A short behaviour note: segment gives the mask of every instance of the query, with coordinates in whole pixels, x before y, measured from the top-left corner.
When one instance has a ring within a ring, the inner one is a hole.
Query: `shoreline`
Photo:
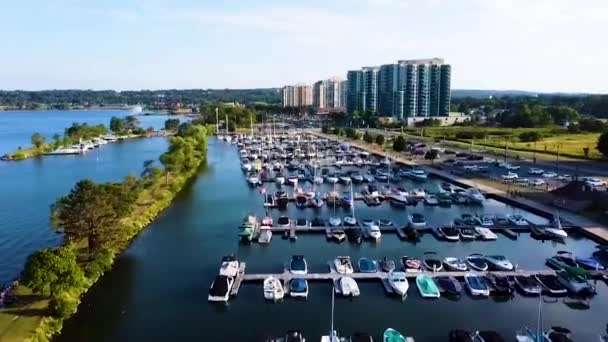
[[[6,341],[51,341],[52,337],[60,333],[63,326],[63,322],[69,319],[76,313],[84,295],[92,288],[103,275],[111,270],[116,259],[130,246],[140,233],[146,229],[165,209],[169,207],[181,192],[190,184],[195,181],[197,176],[206,165],[207,159],[206,153],[193,169],[179,173],[172,173],[170,177],[166,177],[166,171],[154,179],[150,185],[142,189],[135,202],[133,211],[121,219],[119,226],[124,235],[124,241],[120,241],[114,246],[107,246],[108,253],[111,261],[107,268],[87,278],[86,283],[82,288],[72,288],[64,290],[76,298],[76,310],[64,318],[52,316],[49,310],[49,304],[50,296],[44,295],[36,295],[36,299],[21,306],[12,306],[0,310],[0,315],[13,315],[6,326],[2,327],[1,334],[12,333],[13,338]],[[29,324],[25,329],[18,323],[26,318],[12,312],[26,311],[35,307],[39,314],[28,316],[26,320],[36,320],[36,324]],[[16,288],[16,294],[24,297],[33,295],[29,289],[20,283]],[[81,264],[83,268],[99,262],[103,255],[98,256]],[[78,242],[70,245],[62,245],[56,248],[78,248]],[[139,178],[139,182],[146,178]],[[11,327],[14,323],[17,327]]]

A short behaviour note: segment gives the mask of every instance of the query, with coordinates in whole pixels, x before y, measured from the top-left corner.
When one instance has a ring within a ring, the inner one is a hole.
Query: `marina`
[[[332,289],[340,286],[338,273],[329,271],[328,262],[339,256],[349,256],[354,264],[363,257],[380,262],[386,257],[397,262],[396,272],[402,270],[400,259],[407,255],[424,261],[426,251],[436,251],[439,261],[449,257],[464,259],[471,254],[507,256],[518,272],[506,273],[510,277],[535,275],[550,276],[556,273],[544,263],[561,250],[568,250],[578,257],[589,257],[596,249],[596,244],[575,228],[563,225],[569,235],[564,239],[536,239],[527,227],[509,227],[517,239],[510,238],[496,229],[497,240],[482,241],[473,230],[471,238],[454,242],[436,238],[437,228],[452,226],[465,213],[480,217],[487,214],[504,218],[511,213],[521,215],[534,226],[549,227],[551,218],[543,217],[489,198],[482,205],[454,204],[450,206],[428,205],[423,200],[402,209],[385,202],[375,207],[354,199],[352,207],[331,206],[298,208],[294,200],[283,209],[265,207],[262,186],[251,187],[243,173],[236,145],[212,139],[209,145],[209,168],[201,172],[198,180],[135,243],[87,296],[75,317],[67,322],[59,341],[82,341],[128,340],[132,334],[151,340],[161,340],[165,335],[173,338],[219,340],[222,334],[200,327],[200,317],[205,317],[205,325],[228,327],[236,321],[245,322],[253,315],[263,314],[272,324],[243,324],[247,331],[235,331],[233,337],[248,341],[260,336],[283,336],[288,330],[299,330],[307,339],[327,335],[326,325],[300,316],[313,317],[329,311]],[[452,329],[495,330],[508,339],[518,330],[536,321],[538,298],[520,294],[509,297],[493,296],[483,301],[465,291],[464,273],[422,271],[417,275],[456,277],[463,290],[456,299],[447,295],[431,301],[418,294],[415,274],[404,272],[409,284],[407,299],[388,293],[391,289],[386,272],[363,273],[353,264],[354,272],[346,275],[357,282],[360,295],[355,298],[336,298],[335,325],[343,337],[363,331],[374,335],[374,340],[382,337],[381,332],[392,327],[420,341],[445,340]],[[597,293],[588,299],[567,295],[543,305],[543,315],[547,324],[565,326],[584,341],[602,331],[606,323],[602,315],[607,304],[608,286],[594,275],[591,281]],[[347,231],[351,227],[343,224],[333,227],[328,226],[330,218],[352,216],[352,211],[362,229],[369,221],[392,222],[392,226],[378,225],[383,237],[377,242],[352,243],[345,238],[343,243],[320,244],[319,236],[326,236],[329,228]],[[285,285],[297,276],[284,270],[290,255],[304,255],[307,262],[307,274],[296,275],[307,282],[305,298],[294,298],[289,295],[289,286],[283,289],[285,297],[278,305],[264,296],[264,280],[271,276]],[[218,260],[232,252],[241,263],[239,275],[235,277],[228,303],[207,303],[208,290],[218,273]],[[272,218],[270,243],[242,243],[236,237],[246,215],[254,215],[261,225],[263,219]],[[428,225],[414,242],[400,240],[395,228],[405,228],[412,213],[423,213]],[[316,217],[326,225],[312,228],[278,227],[281,216],[290,220],[306,219],[312,225]],[[441,180],[430,178],[423,184],[404,179],[401,185],[407,188],[431,187],[441,184]],[[163,329],[146,323],[160,316],[169,323]],[[120,323],[103,312],[122,312]],[[321,192],[333,191],[333,185],[317,184]],[[350,191],[350,185],[337,183],[337,192]],[[267,182],[267,190],[273,194],[278,190],[274,182]],[[296,239],[281,239],[285,231],[295,234]],[[361,192],[364,184],[353,184],[353,192]],[[291,195],[295,187],[286,184],[283,189]],[[489,274],[470,270],[473,275]]]

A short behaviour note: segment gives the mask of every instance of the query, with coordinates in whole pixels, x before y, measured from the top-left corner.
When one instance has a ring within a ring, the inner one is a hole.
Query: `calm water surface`
[[[47,156],[15,162],[0,162],[0,232],[0,282],[6,282],[17,277],[27,256],[36,250],[59,244],[61,237],[50,230],[50,205],[59,197],[68,193],[77,181],[86,178],[98,181],[118,181],[130,174],[141,172],[143,161],[150,159],[156,160],[167,149],[167,141],[163,138],[151,138],[131,140],[105,145],[84,155],[72,156]],[[73,122],[102,123],[108,124],[111,116],[128,116],[128,111],[18,111],[16,112],[0,112],[0,154],[13,150],[20,145],[29,145],[29,138],[34,130],[49,136],[60,133]],[[144,126],[163,127],[166,116],[140,116],[140,120]]]
[[[127,110],[75,110],[71,111],[61,110],[46,110],[44,111],[0,111],[0,155],[12,152],[20,146],[25,148],[31,146],[30,138],[34,132],[38,132],[50,140],[54,134],[63,134],[64,130],[76,122],[81,123],[85,122],[91,125],[103,124],[108,127],[112,116],[123,117],[134,114]],[[145,128],[152,127],[156,129],[164,127],[164,121],[169,117],[166,115],[137,115],[141,127]]]
[[[326,262],[338,255],[349,255],[355,260],[361,256],[397,258],[402,255],[421,255],[427,251],[435,251],[441,256],[465,256],[471,253],[503,253],[523,268],[533,269],[544,268],[544,259],[565,248],[581,255],[589,255],[595,244],[586,239],[574,236],[563,244],[535,241],[525,234],[514,241],[501,236],[494,242],[441,242],[426,234],[417,245],[400,241],[394,234],[384,234],[379,244],[365,243],[358,245],[329,243],[320,235],[300,235],[296,243],[275,237],[270,245],[240,245],[236,239],[237,228],[244,215],[251,211],[264,214],[259,189],[249,189],[241,172],[236,147],[211,139],[208,167],[148,229],[144,231],[125,254],[117,260],[114,269],[104,276],[86,296],[76,316],[67,322],[58,341],[159,341],[176,340],[199,341],[250,341],[262,335],[280,335],[289,329],[301,329],[310,341],[316,341],[329,330],[331,289],[329,283],[311,283],[308,301],[287,299],[277,304],[264,302],[261,284],[243,284],[238,297],[226,305],[214,305],[207,302],[208,289],[218,271],[220,257],[233,252],[247,263],[249,272],[280,272],[292,254],[305,254],[311,271],[326,272]],[[465,294],[459,299],[423,300],[412,283],[408,298],[403,302],[386,296],[380,282],[360,283],[361,297],[352,300],[339,298],[336,302],[335,325],[343,335],[361,331],[372,333],[379,341],[382,330],[392,327],[415,337],[419,341],[445,341],[450,328],[493,329],[499,331],[511,341],[515,330],[535,325],[539,299],[516,296],[513,300],[474,299]],[[597,283],[599,294],[586,304],[564,297],[552,303],[543,303],[544,325],[564,325],[574,330],[577,340],[593,341],[608,321],[607,290],[604,283]],[[406,212],[422,211],[432,223],[447,222],[465,212],[477,212],[483,209],[474,207],[430,208],[420,205],[400,212],[387,206],[374,209],[356,205],[357,217],[390,217],[396,222],[405,222]],[[333,210],[325,209],[319,214],[306,210],[294,209],[287,210],[290,217],[321,215],[327,217]],[[496,202],[488,202],[485,207],[489,211],[501,214],[517,210]],[[282,213],[272,212],[275,217]]]

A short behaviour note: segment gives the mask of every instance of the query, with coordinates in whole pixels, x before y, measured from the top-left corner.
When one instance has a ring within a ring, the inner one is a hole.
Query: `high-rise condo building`
[[[307,84],[300,83],[293,86],[284,86],[281,91],[282,103],[282,107],[304,107],[312,105],[312,97],[313,93],[311,85]]]
[[[356,70],[348,71],[347,76],[347,112],[352,113],[355,111],[366,111],[377,112],[378,79],[380,68],[376,67],[365,67],[360,70]]]
[[[382,116],[389,116],[401,119],[412,117],[448,116],[450,107],[450,93],[451,69],[449,65],[444,63],[444,59],[432,58],[433,59],[401,60],[394,64],[383,65],[378,68],[364,68],[360,71],[349,71],[347,79],[348,84],[347,103],[347,110],[350,114],[356,110],[370,110]]]
[[[342,87],[343,81],[338,77],[334,77],[329,79],[316,82],[313,86],[313,107],[320,109],[337,109],[343,107],[342,91]]]

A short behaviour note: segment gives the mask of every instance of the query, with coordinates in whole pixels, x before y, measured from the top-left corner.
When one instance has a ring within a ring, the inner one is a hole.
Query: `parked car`
[[[545,178],[554,178],[558,176],[555,172],[546,172],[541,175]]]
[[[505,180],[513,180],[519,178],[519,175],[516,173],[512,172],[508,172],[507,174],[500,176]]]
[[[544,180],[540,179],[531,179],[528,181],[529,185],[534,186],[541,186],[546,184]]]
[[[444,153],[445,154],[453,155],[457,153],[456,152],[452,150],[445,150]]]
[[[535,168],[530,168],[528,173],[532,175],[541,175],[545,172],[541,169]]]
[[[516,165],[507,164],[507,167],[506,165],[507,170],[519,170],[520,168],[520,166]]]
[[[594,187],[602,187],[606,186],[607,182],[601,179],[594,177],[583,177],[582,180],[588,185]]]

